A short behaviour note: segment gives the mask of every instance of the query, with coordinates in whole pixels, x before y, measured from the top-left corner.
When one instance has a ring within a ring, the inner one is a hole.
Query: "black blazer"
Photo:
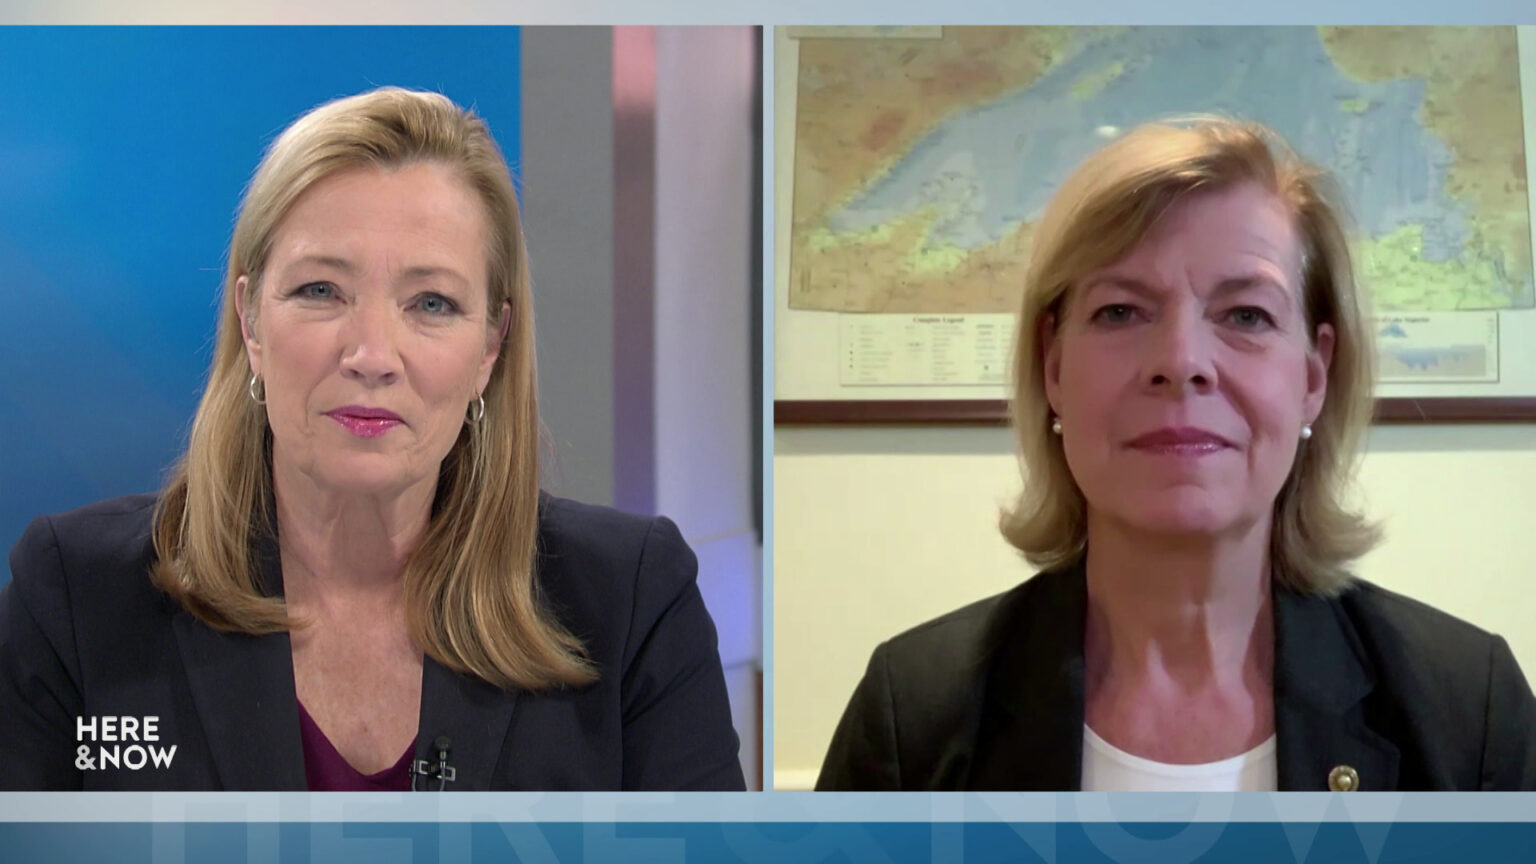
[[[1355,767],[1362,790],[1536,790],[1536,699],[1504,640],[1408,598],[1360,581],[1336,599],[1311,598],[1278,588],[1274,591],[1275,639],[1274,693],[1279,789],[1327,791],[1334,766]],[[817,784],[817,790],[1079,790],[1081,781],[1086,583],[1081,568],[1040,574],[1011,591],[968,606],[899,635],[878,647],[834,735]]]
[[[284,633],[256,637],[218,632],[204,625],[151,585],[147,573],[154,554],[150,535],[154,496],[118,498],[33,522],[11,552],[12,582],[0,592],[0,787],[10,789],[303,790],[306,786],[289,637]],[[695,583],[696,559],[672,523],[545,496],[541,498],[537,579],[546,605],[584,644],[601,677],[588,687],[547,692],[508,692],[424,660],[416,759],[435,759],[431,744],[447,735],[457,779],[448,790],[738,790],[744,787],[714,628]],[[77,716],[158,716],[160,745],[177,747],[169,768],[77,770]],[[269,592],[281,593],[281,571],[275,542],[259,548],[262,579]]]

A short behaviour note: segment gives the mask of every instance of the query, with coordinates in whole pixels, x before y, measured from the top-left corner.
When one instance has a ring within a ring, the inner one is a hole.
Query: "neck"
[[[1273,634],[1268,560],[1269,526],[1266,521],[1229,536],[1154,537],[1090,513],[1087,560],[1088,617],[1085,649],[1090,681],[1148,679],[1192,687],[1209,684],[1241,686],[1258,675],[1267,680],[1272,662]]]
[[[343,494],[317,487],[311,479],[300,472],[282,470],[274,459],[274,494],[285,595],[291,604],[325,606],[327,598],[370,596],[389,603],[399,602],[404,563],[425,533],[436,484],[427,484],[397,493],[376,496]]]

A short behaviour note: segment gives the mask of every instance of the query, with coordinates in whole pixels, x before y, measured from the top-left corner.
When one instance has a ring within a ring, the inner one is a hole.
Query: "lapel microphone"
[[[444,791],[446,784],[456,781],[456,769],[448,763],[451,745],[449,736],[438,736],[433,743],[432,748],[436,754],[436,762],[426,759],[419,759],[412,762],[411,772],[412,778],[411,785],[412,791]],[[437,780],[436,790],[431,788],[431,780]],[[420,783],[425,778],[426,783]]]

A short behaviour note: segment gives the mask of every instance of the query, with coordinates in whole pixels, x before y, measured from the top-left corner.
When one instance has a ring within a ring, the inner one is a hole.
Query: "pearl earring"
[[[1051,426],[1051,431],[1058,436],[1062,434],[1062,429],[1063,429],[1061,421],[1059,417],[1053,416]]]
[[[1313,434],[1313,430],[1311,424],[1305,424],[1301,427],[1300,434],[1300,438],[1304,441],[1310,439]]]

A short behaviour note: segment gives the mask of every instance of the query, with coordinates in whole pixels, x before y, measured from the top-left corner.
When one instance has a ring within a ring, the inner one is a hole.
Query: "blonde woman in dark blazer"
[[[818,789],[1253,790],[1536,789],[1536,700],[1504,640],[1402,596],[1351,578],[1349,564],[1376,544],[1379,532],[1342,500],[1372,408],[1372,344],[1354,284],[1349,252],[1327,177],[1258,125],[1205,118],[1141,127],[1095,153],[1064,183],[1036,228],[1016,339],[1014,422],[1026,482],[1001,527],[1008,540],[1044,571],[1011,591],[924,624],[879,646],[837,729],[818,782]]]
[[[483,122],[440,95],[387,88],[323,105],[298,120],[274,142],[251,182],[233,235],[213,365],[185,457],[160,495],[114,500],[34,522],[11,554],[12,580],[0,598],[0,782],[14,789],[741,789],[743,784],[713,627],[695,584],[696,561],[670,521],[633,517],[540,494],[532,297],[517,204],[507,166]],[[141,735],[151,716],[160,747],[177,747],[168,763],[129,768],[101,761],[99,741],[125,717]]]

